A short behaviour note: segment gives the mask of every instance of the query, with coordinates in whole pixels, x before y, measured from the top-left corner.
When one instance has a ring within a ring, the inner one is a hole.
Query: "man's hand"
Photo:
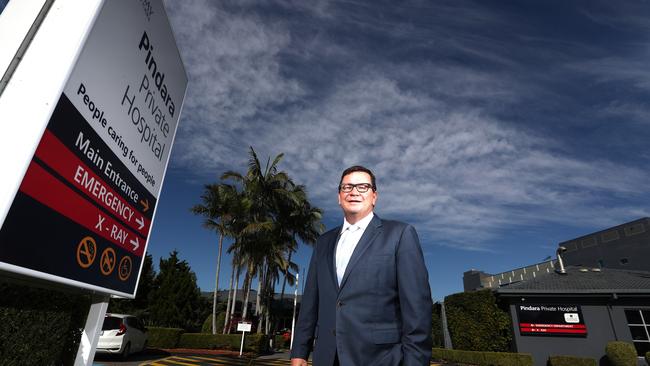
[[[300,358],[292,358],[291,361],[291,366],[307,366],[307,360]]]

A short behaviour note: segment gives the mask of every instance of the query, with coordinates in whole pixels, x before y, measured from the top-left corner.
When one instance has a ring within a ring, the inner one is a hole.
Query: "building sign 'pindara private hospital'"
[[[583,319],[582,312],[579,305],[555,304],[520,304],[516,306],[519,320],[519,328],[521,335],[539,335],[562,336],[581,336],[583,337],[587,335],[587,329]]]
[[[143,75],[136,92],[135,89],[131,89],[131,85],[127,85],[120,104],[125,107],[130,118],[140,137],[140,142],[146,145],[157,159],[161,161],[166,148],[170,130],[170,121],[175,116],[176,105],[170,91],[165,83],[165,73],[159,69],[156,59],[153,53],[154,47],[145,31],[142,35],[137,48],[143,52],[148,72]],[[144,111],[139,108],[136,102],[137,97],[143,99]]]
[[[36,277],[129,297],[134,295],[155,209],[178,123],[181,107],[187,86],[187,77],[161,1],[108,0],[103,3],[81,52],[59,98],[0,230],[0,268],[23,268]],[[39,230],[32,229],[37,221]]]

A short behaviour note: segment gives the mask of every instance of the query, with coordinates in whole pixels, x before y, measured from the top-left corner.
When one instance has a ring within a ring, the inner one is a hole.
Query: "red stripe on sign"
[[[53,176],[40,166],[32,161],[27,171],[19,190],[41,203],[100,236],[138,256],[142,256],[145,244],[144,240],[105,214],[91,203],[82,197]]]
[[[568,329],[546,328],[526,328],[522,327],[519,332],[526,333],[543,333],[564,334],[587,334],[586,329]]]
[[[74,154],[50,131],[46,129],[35,155],[42,160],[49,166],[93,200],[104,207],[122,220],[144,237],[148,236],[151,221],[132,206],[90,169]],[[103,160],[102,166],[106,164],[107,160]]]
[[[549,324],[527,323],[520,323],[520,327],[546,328],[557,328],[578,329],[586,329],[586,325],[582,324]]]

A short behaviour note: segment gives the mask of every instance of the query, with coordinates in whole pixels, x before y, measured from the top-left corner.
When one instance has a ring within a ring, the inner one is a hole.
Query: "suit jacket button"
[[[343,306],[344,304],[343,302],[339,301],[337,301],[337,307],[339,308]]]

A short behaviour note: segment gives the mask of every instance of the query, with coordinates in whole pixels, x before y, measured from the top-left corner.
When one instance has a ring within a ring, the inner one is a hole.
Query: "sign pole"
[[[240,349],[240,353],[239,356],[241,357],[243,353],[244,341],[246,331],[244,331],[246,330],[242,331],[242,337]]]
[[[294,306],[292,319],[291,338],[290,345],[290,349],[291,351],[293,343],[295,327],[296,317],[297,299],[299,283],[299,273],[297,273],[296,276],[296,283],[294,295]]]
[[[109,302],[109,296],[104,294],[95,294],[92,298],[92,303],[90,308],[77,353],[74,365],[77,366],[88,366],[92,365],[101,330]]]
[[[244,342],[245,334],[246,332],[250,332],[252,329],[252,324],[249,322],[239,322],[237,326],[237,331],[242,331],[242,338],[239,357],[240,356],[241,357],[243,353]]]

